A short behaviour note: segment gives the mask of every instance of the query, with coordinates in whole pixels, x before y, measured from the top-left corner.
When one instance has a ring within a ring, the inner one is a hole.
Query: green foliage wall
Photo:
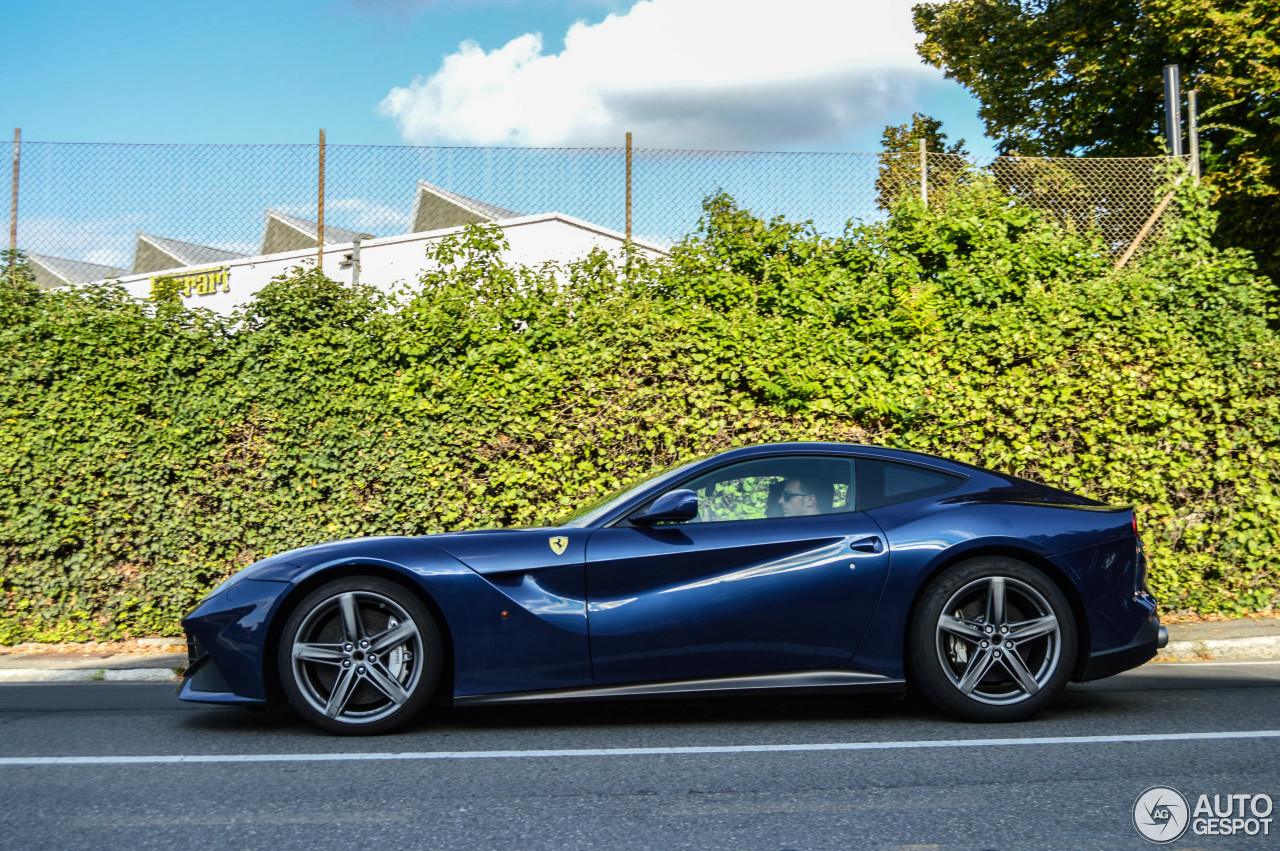
[[[760,220],[722,196],[708,200],[702,227],[659,265],[633,259],[621,268],[599,254],[559,271],[505,267],[496,233],[475,227],[437,250],[441,266],[395,300],[370,289],[353,290],[303,269],[273,282],[239,315],[226,320],[173,303],[141,304],[113,289],[41,294],[13,275],[0,290],[0,642],[176,634],[178,618],[221,578],[267,554],[320,540],[547,521],[657,466],[731,445],[792,438],[865,441],[935,452],[1138,507],[1157,594],[1171,610],[1239,612],[1277,605],[1279,413],[1276,409],[1277,339],[1263,311],[1271,294],[1243,255],[1212,248],[1204,200],[1188,187],[1173,232],[1132,266],[1115,273],[1097,239],[1064,230],[978,182],[929,211],[905,201],[888,222],[824,240],[796,223]]]

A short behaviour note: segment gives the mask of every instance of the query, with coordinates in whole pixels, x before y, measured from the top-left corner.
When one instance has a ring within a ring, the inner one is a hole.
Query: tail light
[[[1136,512],[1134,510],[1132,522],[1135,542],[1135,592],[1139,594],[1147,593],[1147,563],[1145,552],[1138,530]]]

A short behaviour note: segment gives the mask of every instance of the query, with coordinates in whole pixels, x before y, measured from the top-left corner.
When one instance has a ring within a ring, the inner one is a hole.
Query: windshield
[[[589,525],[600,516],[606,513],[614,503],[629,496],[631,492],[660,480],[677,478],[685,468],[711,456],[703,455],[691,460],[678,462],[666,468],[652,472],[583,506],[555,521],[553,525],[582,528]]]

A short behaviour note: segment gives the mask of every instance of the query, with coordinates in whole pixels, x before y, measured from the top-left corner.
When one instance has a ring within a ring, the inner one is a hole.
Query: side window
[[[696,478],[681,486],[695,491],[699,499],[699,518],[695,522],[724,522],[845,512],[853,510],[851,495],[855,492],[851,459],[814,456],[795,456],[754,460],[728,466]]]
[[[957,476],[911,465],[872,459],[857,459],[857,509],[863,511],[907,501],[945,493],[959,486],[963,479]]]

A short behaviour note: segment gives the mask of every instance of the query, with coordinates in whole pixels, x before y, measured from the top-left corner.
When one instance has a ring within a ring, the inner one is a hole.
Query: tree
[[[1199,90],[1204,181],[1217,194],[1216,209],[1222,213],[1217,238],[1224,244],[1253,249],[1262,270],[1280,282],[1280,156],[1280,19],[1273,0],[954,0],[914,7],[915,26],[925,37],[918,50],[925,60],[970,89],[982,104],[979,113],[1002,153],[1054,156],[1078,154],[1119,157],[1150,156],[1161,152],[1164,112],[1161,73],[1165,63],[1180,64],[1185,88]]]
[[[920,178],[919,143],[923,139],[930,154],[946,154],[962,157],[968,156],[963,138],[947,147],[947,134],[941,131],[942,122],[922,113],[914,113],[909,123],[886,126],[882,136],[883,152],[880,156],[880,170],[876,183],[878,207],[888,210],[897,198],[918,186]],[[935,159],[929,165],[943,167],[948,173],[958,171],[955,167],[947,168]],[[934,176],[932,172],[929,178],[932,183]]]

